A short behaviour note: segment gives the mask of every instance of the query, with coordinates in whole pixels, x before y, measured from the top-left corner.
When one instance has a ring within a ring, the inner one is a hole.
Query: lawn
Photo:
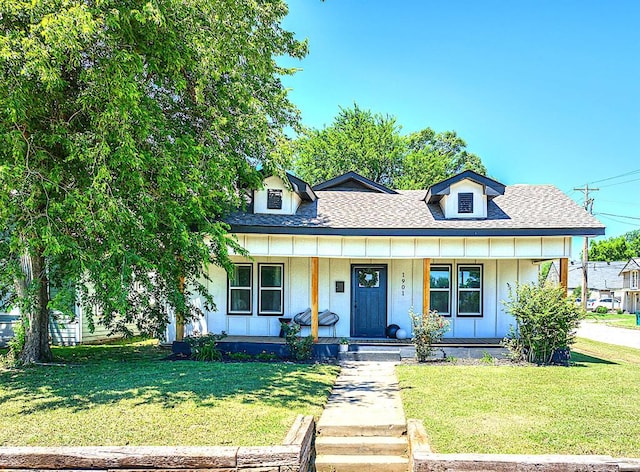
[[[54,348],[54,356],[61,365],[8,370],[0,368],[0,446],[113,445],[275,445],[281,443],[297,414],[319,416],[338,371],[336,366],[277,363],[215,363],[184,361],[171,362],[162,360],[169,352],[159,349],[153,341],[129,344]]]
[[[435,451],[445,453],[588,454],[601,454],[640,458],[640,350],[619,347],[581,339],[574,347],[573,360],[576,364],[570,367],[502,366],[473,366],[437,364],[427,365],[400,365],[398,371],[406,416],[423,420]]]
[[[640,326],[636,326],[636,316],[634,313],[630,314],[605,314],[589,313],[586,318],[589,319],[600,322],[603,322],[610,326],[620,327],[625,328],[632,329],[636,329],[640,330]]]

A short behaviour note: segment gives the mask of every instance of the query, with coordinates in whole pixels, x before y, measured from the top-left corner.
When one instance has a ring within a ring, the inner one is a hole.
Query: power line
[[[625,218],[627,219],[640,220],[640,217],[635,217],[631,216],[621,215],[612,214],[608,213],[599,212],[594,214],[598,215],[602,215],[612,217]]]
[[[601,188],[604,188],[618,185],[622,185],[628,183],[635,182],[640,180],[640,178],[638,178],[636,179],[628,180],[626,181],[609,184],[601,186]]]
[[[640,169],[636,169],[636,170],[631,171],[615,176],[590,182],[592,184],[603,182],[620,178],[635,174],[640,173]]]
[[[622,224],[624,224],[635,227],[640,227],[640,224],[638,224],[627,221],[620,220],[612,217],[603,215],[603,218]]]

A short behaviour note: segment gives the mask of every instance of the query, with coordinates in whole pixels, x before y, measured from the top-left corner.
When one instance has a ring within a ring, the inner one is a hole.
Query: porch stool
[[[333,327],[333,337],[336,337],[336,325],[339,320],[339,316],[336,314],[328,310],[318,313],[318,325],[321,326]],[[295,315],[293,321],[297,324],[301,326],[311,326],[311,310],[309,307],[308,309]]]

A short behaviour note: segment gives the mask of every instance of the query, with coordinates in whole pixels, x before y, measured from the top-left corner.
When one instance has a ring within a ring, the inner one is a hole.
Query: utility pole
[[[582,287],[582,293],[581,300],[583,309],[586,311],[587,302],[588,280],[588,237],[585,235],[583,244],[582,263],[583,274]],[[594,199],[589,197],[589,192],[598,191],[598,188],[590,188],[586,183],[584,188],[574,188],[574,190],[583,192],[584,196],[584,208],[588,213],[593,214],[593,207]]]

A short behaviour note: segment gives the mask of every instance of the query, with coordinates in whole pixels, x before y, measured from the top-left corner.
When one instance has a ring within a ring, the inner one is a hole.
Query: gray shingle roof
[[[619,289],[623,287],[623,278],[619,273],[627,263],[626,261],[603,262],[599,261],[590,261],[587,263],[588,271],[588,286],[590,289],[601,290]],[[582,285],[582,262],[578,262],[572,261],[568,273],[568,288],[573,289]]]
[[[295,215],[286,215],[235,213],[226,219],[234,232],[291,233],[322,234],[415,235],[452,235],[458,233],[462,235],[541,235],[546,234],[581,235],[593,235],[604,234],[604,226],[556,187],[549,185],[514,185],[506,187],[505,194],[496,197],[488,203],[488,219],[445,219],[438,204],[428,204],[423,200],[427,191],[400,191],[396,194],[385,194],[368,192],[316,191],[318,198],[315,202],[302,203]]]

